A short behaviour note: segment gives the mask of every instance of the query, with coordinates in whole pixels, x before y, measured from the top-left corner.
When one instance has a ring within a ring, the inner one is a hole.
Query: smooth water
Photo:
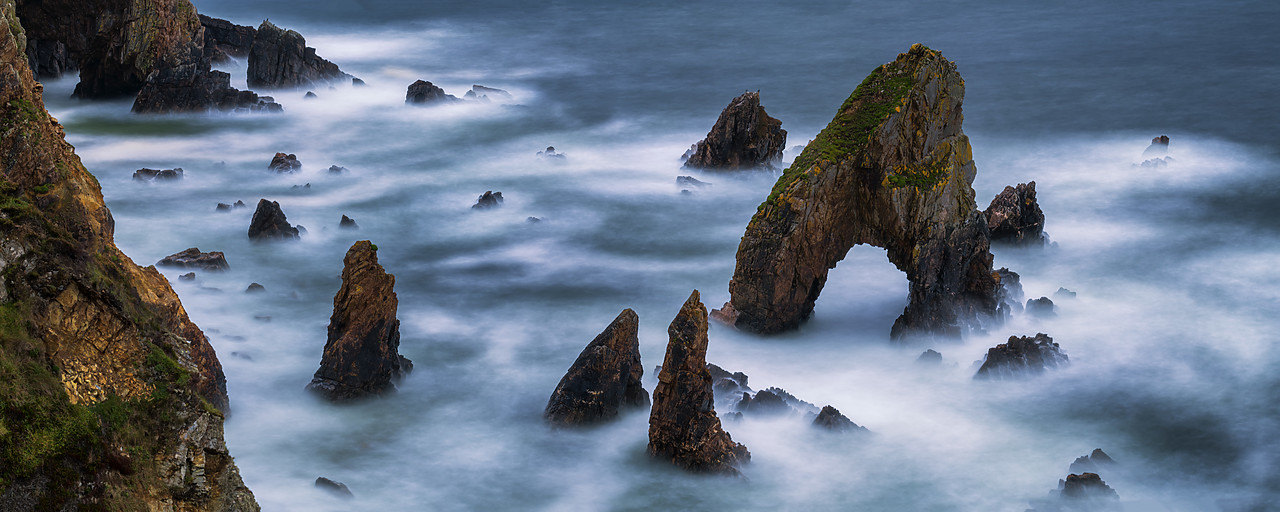
[[[1012,2],[918,4],[727,2],[610,5],[591,2],[423,4],[401,0],[296,1],[199,1],[200,12],[255,26],[264,18],[302,32],[319,53],[370,84],[365,87],[270,92],[286,109],[283,115],[131,116],[128,102],[82,103],[67,99],[75,78],[46,84],[46,100],[102,188],[115,217],[117,245],[142,265],[191,246],[225,252],[232,270],[179,281],[182,270],[164,269],[192,317],[209,335],[224,365],[233,409],[226,438],[246,481],[266,510],[1023,510],[1054,488],[1072,460],[1100,446],[1124,466],[1109,482],[1127,510],[1266,510],[1280,499],[1278,324],[1280,224],[1280,144],[1274,136],[1280,67],[1273,55],[1280,10],[1274,3],[1084,2],[1058,7]],[[1019,271],[1028,297],[1050,295],[1062,285],[1079,293],[1049,320],[1018,317],[997,332],[938,347],[945,365],[924,369],[913,362],[924,347],[892,347],[888,330],[906,303],[907,282],[878,248],[858,247],[832,272],[813,319],[796,333],[763,338],[712,325],[709,361],[749,375],[756,389],[777,385],[816,405],[832,404],[874,435],[828,436],[795,419],[726,421],[726,429],[753,452],[743,480],[691,475],[646,458],[647,411],[587,431],[551,431],[539,417],[547,398],[577,353],[625,307],[637,310],[648,389],[665,352],[667,325],[695,287],[710,308],[725,302],[739,236],[777,175],[692,173],[680,169],[679,155],[706,132],[726,103],[744,90],[756,90],[798,146],[815,135],[866,73],[920,41],[956,61],[967,85],[966,122],[980,173],[974,185],[981,208],[1004,186],[1035,179],[1055,249],[995,249],[996,264]],[[345,251],[358,238],[378,243],[381,263],[397,277],[403,352],[416,366],[397,394],[353,405],[332,406],[303,391],[319,362]],[[1021,382],[973,382],[974,362],[1007,336],[1049,332],[1071,358],[1071,367]],[[422,77],[459,96],[473,83],[509,89],[519,105],[404,106],[405,87]],[[308,229],[299,243],[250,244],[245,235],[254,204],[263,197],[279,201],[290,221]],[[1170,134],[1175,164],[1158,170],[1134,168],[1151,136]],[[147,184],[129,179],[136,168],[185,168],[181,182]],[[265,167],[277,150],[297,154],[305,167],[297,175],[274,175]],[[342,502],[312,487],[320,475],[347,483],[357,498]],[[503,191],[506,203],[494,211],[469,208],[486,190]],[[688,173],[713,185],[682,196],[673,180]],[[569,157],[560,163],[534,155],[549,144]],[[214,204],[240,199],[250,208],[215,213]],[[243,87],[244,62],[223,65]],[[343,213],[360,223],[357,232],[337,229]],[[266,285],[265,294],[243,294],[250,281]]]

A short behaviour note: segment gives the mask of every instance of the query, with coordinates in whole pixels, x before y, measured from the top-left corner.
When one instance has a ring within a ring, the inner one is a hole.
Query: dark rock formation
[[[1060,483],[1060,496],[1065,500],[1119,500],[1118,494],[1111,488],[1095,473],[1085,473],[1083,474],[1072,474]]]
[[[734,397],[755,392],[748,385],[748,376],[741,372],[735,372],[731,373],[714,364],[708,363],[706,366],[711,377],[715,396]]]
[[[769,390],[758,391],[754,396],[744,392],[737,406],[737,412],[741,412],[746,416],[777,416],[791,414],[794,410],[781,397]]]
[[[553,146],[549,146],[543,151],[536,152],[538,156],[553,160],[559,161],[563,161],[567,158],[565,154],[561,153],[557,153]]]
[[[248,230],[248,236],[250,240],[255,241],[277,239],[299,239],[299,230],[289,224],[285,215],[281,209],[278,202],[260,199]]]
[[[842,414],[837,409],[830,405],[826,405],[821,410],[812,423],[813,426],[839,432],[869,432],[866,428],[858,425]]]
[[[1027,314],[1033,316],[1041,318],[1048,318],[1056,316],[1055,306],[1052,300],[1047,297],[1041,297],[1038,299],[1028,299],[1025,308]]]
[[[745,446],[734,442],[729,434],[723,430],[715,412],[711,376],[707,369],[705,358],[708,341],[707,334],[707,313],[695,289],[668,328],[669,342],[653,396],[653,406],[650,418],[648,453],[652,456],[693,471],[738,475],[736,466],[748,462],[751,456]]]
[[[332,401],[344,401],[394,391],[394,383],[413,369],[411,362],[399,354],[399,321],[396,317],[398,302],[394,289],[395,278],[378,263],[376,247],[366,240],[354,243],[344,258],[341,286],[334,299],[334,310],[328,328],[328,336],[320,366],[307,388]]]
[[[1144,151],[1142,155],[1144,158],[1151,157],[1164,157],[1168,152],[1168,150],[1170,139],[1167,135],[1164,135],[1153,138],[1151,143]]]
[[[215,211],[223,211],[228,212],[232,210],[232,205],[225,203],[219,202],[215,207]]]
[[[1057,490],[1050,492],[1048,499],[1033,500],[1029,512],[1105,512],[1122,510],[1117,492],[1106,484],[1098,474],[1086,472],[1079,474],[1071,474],[1059,481]]]
[[[768,116],[761,104],[758,92],[747,92],[732,100],[722,112],[705,139],[697,143],[685,162],[684,167],[730,170],[764,167],[772,168],[780,159],[786,143],[786,131],[781,128],[781,121]]]
[[[282,112],[283,108],[270,97],[258,95],[251,91],[242,91],[231,87],[229,73],[208,69],[208,62],[160,68],[154,71],[148,76],[132,107],[133,113],[205,112],[209,110],[247,112]]]
[[[287,154],[282,152],[278,152],[273,156],[272,160],[269,164],[268,169],[280,173],[291,173],[299,171],[303,165],[298,160],[295,154]]]
[[[1068,357],[1050,337],[1043,333],[1038,333],[1034,338],[1011,336],[1006,343],[998,345],[989,350],[983,363],[975,375],[975,379],[1006,379],[1039,374],[1047,370],[1069,364]]]
[[[217,271],[229,269],[229,265],[225,259],[223,252],[215,251],[205,253],[194,247],[165,257],[158,262],[157,266],[170,266],[182,268],[191,268],[212,271]]]
[[[184,172],[182,168],[178,168],[162,170],[144,168],[136,170],[132,176],[132,180],[139,181],[168,180],[174,180],[183,178]]]
[[[502,193],[498,192],[486,191],[485,193],[479,196],[476,204],[471,207],[474,209],[487,209],[499,206],[503,203]]]
[[[643,369],[641,363],[637,333],[638,317],[632,309],[625,309],[592,341],[586,346],[561,380],[549,399],[543,416],[554,426],[577,426],[598,423],[615,418],[621,409],[646,407],[650,405],[649,395],[642,385]]]
[[[350,490],[345,484],[327,478],[322,476],[317,478],[314,484],[316,488],[323,490],[335,496],[345,499],[350,499],[354,497]]]
[[[266,291],[265,287],[259,283],[253,282],[246,288],[245,293],[258,293]]]
[[[304,96],[304,99],[315,99],[319,97],[312,91],[307,91]]]
[[[355,221],[344,214],[341,218],[339,225],[339,228],[348,229],[358,229],[359,227]]]
[[[1101,473],[1103,469],[1108,469],[1115,466],[1115,462],[1112,458],[1099,448],[1094,450],[1088,455],[1082,456],[1076,459],[1070,466],[1068,471],[1072,474],[1095,473]]]
[[[316,83],[325,83],[350,80],[351,76],[341,71],[337,65],[318,56],[314,48],[307,47],[305,38],[297,32],[280,28],[268,21],[263,21],[258,28],[248,55],[247,83],[251,88],[293,88],[306,86]]]
[[[514,100],[513,96],[505,90],[478,85],[473,85],[471,90],[464,94],[464,99],[480,101],[480,102],[487,103],[494,101],[503,102],[509,102]]]
[[[1067,299],[1073,299],[1077,297],[1077,293],[1063,287],[1061,287],[1054,293],[1053,297],[1060,300]]]
[[[237,200],[232,206],[234,207],[232,208],[245,208],[248,206],[241,200]]]
[[[189,272],[179,276],[179,280],[186,281],[194,281],[196,277],[195,272]]]
[[[329,173],[334,174],[341,174],[347,172],[348,170],[347,168],[335,165],[331,165],[329,169],[328,168]]]
[[[737,252],[737,267],[728,287],[732,298],[719,316],[737,327],[766,334],[797,328],[811,313],[829,272],[853,245],[864,243],[887,248],[888,257],[910,280],[909,304],[891,329],[894,340],[917,334],[958,336],[995,318],[997,288],[985,219],[976,206],[971,185],[976,173],[969,141],[961,130],[964,84],[952,63],[925,46],[914,45],[909,52],[873,71],[839,109],[834,119],[786,170],[747,227]]]
[[[538,223],[542,222],[542,219],[537,217],[530,216],[526,218],[526,223]]]
[[[710,183],[704,182],[690,176],[677,176],[676,181],[677,186],[683,188],[698,188],[707,187],[711,185]]]
[[[942,357],[940,353],[932,349],[928,349],[919,355],[916,361],[917,364],[930,365],[940,365],[942,362]]]
[[[997,299],[998,307],[998,313],[1001,318],[1008,318],[1013,313],[1022,313],[1024,293],[1020,281],[1020,275],[1005,267],[996,270],[995,274],[998,281]]]
[[[418,80],[408,87],[406,95],[406,104],[421,105],[446,104],[461,101],[454,96],[448,94],[442,89],[428,81]]]
[[[991,241],[1003,241],[1018,245],[1044,245],[1048,239],[1043,233],[1045,218],[1036,200],[1035,181],[1024,184],[1019,184],[1015,187],[1008,186],[994,198],[984,213],[989,228]]]
[[[257,32],[253,27],[236,25],[226,20],[199,15],[200,22],[204,29],[204,45],[205,55],[215,61],[223,60],[227,57],[243,58],[249,55]]]
[[[11,510],[259,510],[223,440],[223,415],[229,405],[222,367],[207,337],[189,318],[167,279],[154,268],[137,265],[113,243],[113,221],[98,184],[66,141],[62,126],[48,114],[25,53],[28,38],[63,41],[100,36],[109,43],[123,18],[103,16],[93,3],[58,0],[25,3],[33,29],[23,29],[13,0],[0,0],[0,125],[0,258],[3,348],[0,352],[0,432],[0,509]],[[67,24],[38,13],[58,10],[89,21]],[[178,4],[155,1],[132,9]],[[98,22],[103,33],[88,28]]]
[[[39,79],[57,79],[62,77],[64,73],[76,71],[78,65],[63,42],[54,40],[48,40],[28,39],[26,53],[30,67]]]

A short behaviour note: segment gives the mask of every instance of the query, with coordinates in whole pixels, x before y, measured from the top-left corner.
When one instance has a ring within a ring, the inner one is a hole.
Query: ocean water
[[[224,365],[232,407],[225,433],[243,476],[265,510],[1024,510],[1055,488],[1073,459],[1101,447],[1122,465],[1106,478],[1128,511],[1269,510],[1280,500],[1280,353],[1276,349],[1280,292],[1280,144],[1274,137],[1280,66],[1273,56],[1280,8],[1269,2],[1078,2],[1061,8],[998,0],[968,7],[951,2],[889,3],[665,2],[623,6],[584,2],[416,2],[388,0],[297,2],[229,0],[196,2],[202,13],[256,26],[263,18],[303,33],[319,53],[370,84],[364,88],[345,86],[267,92],[286,107],[282,115],[131,116],[128,101],[86,103],[69,99],[75,78],[46,83],[46,101],[102,188],[116,221],[116,244],[142,265],[189,247],[225,252],[232,269],[179,282],[180,269],[164,269],[193,319],[208,333]],[[667,340],[666,327],[693,288],[710,308],[724,303],[742,229],[777,177],[768,171],[727,174],[681,171],[680,153],[704,136],[723,106],[744,90],[760,90],[765,108],[789,130],[789,148],[813,138],[866,73],[918,41],[944,53],[966,78],[965,127],[973,142],[980,208],[1005,186],[1035,179],[1054,247],[1041,250],[995,247],[996,264],[1018,271],[1028,297],[1050,296],[1061,286],[1077,292],[1050,320],[1017,317],[996,332],[936,346],[945,364],[929,369],[913,363],[925,346],[892,346],[888,330],[906,303],[907,281],[878,248],[859,246],[833,271],[811,321],[797,332],[763,338],[712,324],[708,361],[748,375],[757,390],[775,385],[818,405],[832,404],[873,435],[841,436],[814,431],[799,418],[727,420],[724,428],[753,452],[743,480],[691,475],[646,458],[647,410],[586,431],[552,431],[539,417],[548,397],[579,351],[625,307],[637,310],[647,389],[652,390]],[[327,404],[303,391],[318,365],[345,251],[360,238],[378,243],[381,264],[396,276],[403,352],[416,366],[394,395],[350,405]],[[1051,334],[1072,360],[1069,367],[1024,381],[974,382],[974,362],[1009,335]],[[403,105],[405,87],[421,77],[460,97],[472,83],[507,89],[514,102],[419,108]],[[297,243],[249,244],[245,233],[257,199],[274,199],[307,233]],[[1151,136],[1170,134],[1173,165],[1158,169],[1135,168]],[[178,183],[134,183],[134,169],[178,167],[187,173]],[[317,475],[345,482],[356,498],[342,502],[312,487]],[[276,151],[298,154],[303,170],[278,176],[265,168]],[[469,208],[485,190],[503,191],[505,205],[489,212]],[[713,185],[682,196],[674,177],[690,174]],[[549,144],[568,157],[561,162],[535,156]],[[245,63],[223,65],[243,87]],[[214,205],[238,200],[249,208],[215,213]],[[359,222],[359,231],[338,229],[343,213]],[[251,281],[265,285],[266,294],[243,294]]]

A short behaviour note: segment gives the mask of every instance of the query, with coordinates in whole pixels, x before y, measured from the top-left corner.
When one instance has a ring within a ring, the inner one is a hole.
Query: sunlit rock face
[[[995,317],[997,280],[993,275],[987,223],[975,202],[972,184],[976,171],[968,138],[961,130],[964,83],[953,64],[933,50],[917,44],[895,60],[875,69],[841,106],[833,120],[782,175],[747,227],[737,251],[737,266],[729,287],[732,299],[716,317],[743,329],[768,334],[794,329],[810,316],[829,272],[855,244],[868,244],[887,248],[888,257],[910,280],[909,305],[893,325],[892,336],[897,339],[917,334],[958,336]]]

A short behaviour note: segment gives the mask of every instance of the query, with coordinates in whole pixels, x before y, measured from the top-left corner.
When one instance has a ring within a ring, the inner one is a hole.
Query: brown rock
[[[550,397],[544,415],[549,422],[557,426],[585,425],[610,420],[617,416],[622,408],[646,407],[650,404],[649,395],[642,385],[643,369],[641,363],[637,333],[638,317],[632,309],[625,309],[582,351]]]
[[[345,255],[341,286],[334,298],[334,309],[328,329],[328,336],[320,366],[307,388],[332,401],[343,401],[395,391],[394,383],[413,369],[411,362],[398,353],[399,339],[397,312],[398,302],[394,289],[395,276],[385,272],[377,259],[376,247],[366,240],[356,242]]]
[[[1047,238],[1043,233],[1045,217],[1037,202],[1036,196],[1035,181],[1015,186],[1006,186],[1004,190],[993,199],[987,209],[983,212],[989,228],[991,241],[1005,241],[1016,245],[1037,246],[1047,244]]]
[[[786,144],[786,130],[781,129],[781,121],[770,117],[760,104],[759,92],[746,92],[733,100],[722,112],[705,139],[694,145],[683,167],[731,170],[764,167],[773,168],[775,163],[780,160]]]
[[[730,435],[723,430],[715,411],[711,376],[706,366],[705,356],[708,342],[707,331],[707,310],[700,301],[699,292],[695,289],[668,328],[670,339],[654,393],[650,420],[648,452],[653,457],[669,461],[678,466],[692,471],[739,475],[736,467],[749,461],[750,455],[746,447],[733,441]]]
[[[256,241],[278,239],[287,240],[299,238],[299,230],[290,225],[278,202],[261,199],[251,220],[251,224],[248,230],[249,240]]]
[[[224,253],[220,251],[203,252],[194,247],[168,256],[156,263],[160,266],[171,266],[183,268],[192,268],[204,270],[217,271],[229,269],[229,265],[225,259]]]
[[[282,152],[278,152],[273,157],[267,169],[282,173],[292,173],[300,170],[302,165],[298,160],[295,154],[287,154]]]
[[[733,319],[735,327],[763,333],[774,333],[796,328],[810,316],[829,272],[854,245],[865,243],[886,248],[889,258],[910,280],[909,304],[891,329],[894,340],[917,334],[958,336],[968,329],[979,329],[996,314],[996,288],[986,222],[975,203],[971,185],[976,173],[969,141],[961,130],[964,84],[953,63],[931,49],[915,44],[910,51],[873,71],[839,109],[834,119],[784,172],[747,227],[738,250],[736,271],[729,285],[732,308],[724,317]]]

